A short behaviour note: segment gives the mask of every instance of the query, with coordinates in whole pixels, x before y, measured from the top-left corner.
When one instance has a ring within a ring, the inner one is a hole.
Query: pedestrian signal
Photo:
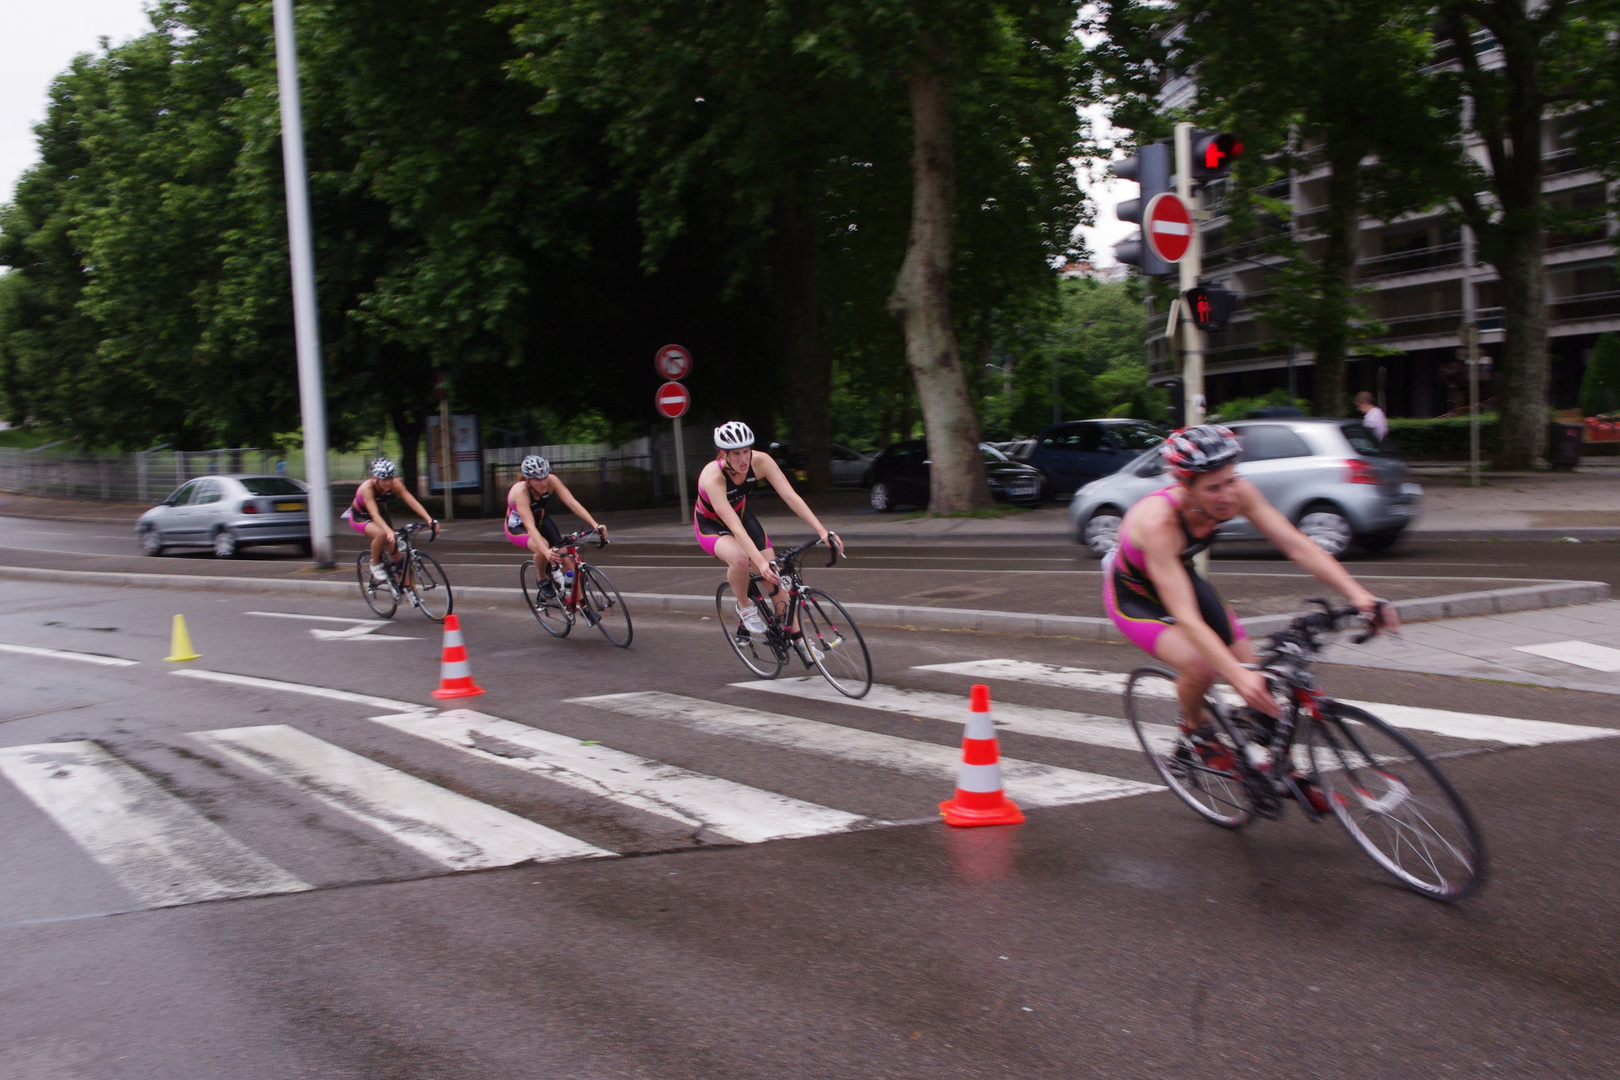
[[[1192,323],[1201,330],[1218,331],[1225,328],[1235,306],[1236,296],[1230,291],[1219,287],[1199,286],[1188,290],[1182,295]]]

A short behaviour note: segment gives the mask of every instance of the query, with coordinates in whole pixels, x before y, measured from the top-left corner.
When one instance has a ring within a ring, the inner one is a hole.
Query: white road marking
[[[171,673],[179,676],[226,683],[260,689],[296,693],[362,705],[391,712],[420,711],[434,711],[435,707],[397,701],[379,697],[322,687],[199,669],[181,669]]]
[[[331,630],[311,628],[309,632],[317,640],[390,640],[413,641],[418,639],[404,636],[379,634],[375,632],[392,624],[375,619],[361,619],[283,612],[247,611],[245,615],[349,624],[349,628],[344,630]]]
[[[661,692],[636,692],[570,699],[572,703],[585,704],[626,715],[677,723],[708,733],[754,740],[765,744],[948,783],[955,781],[961,765],[960,749]],[[1122,797],[1158,790],[1156,785],[1003,757],[1000,762],[1008,795],[1027,806],[1056,806]]]
[[[132,894],[150,908],[212,900],[303,891],[312,887],[249,849],[146,776],[91,741],[0,747],[0,771]]]
[[[137,661],[116,657],[39,647],[0,643],[0,652],[4,652],[95,664],[105,666],[136,666]]]
[[[887,712],[965,724],[968,712],[967,695],[953,695],[874,684],[865,697],[852,700],[838,693],[819,676],[733,683],[736,687],[880,710]],[[992,702],[992,714],[998,728],[1012,732],[1137,752],[1142,749],[1127,721],[1093,714]],[[1174,743],[1174,735],[1169,727],[1154,724],[1155,734],[1162,734],[1167,746]]]
[[[637,756],[470,710],[451,710],[435,715],[412,713],[371,718],[380,724],[648,812],[743,843],[827,834],[876,823],[867,818]]]
[[[609,852],[529,820],[429,783],[282,724],[198,732],[194,737],[234,761],[283,782],[333,808],[363,822],[451,870],[468,870],[504,866],[529,861],[544,862],[587,857],[613,857]]]
[[[1567,640],[1536,645],[1516,646],[1515,650],[1537,655],[1570,664],[1602,672],[1620,672],[1620,650],[1579,640]]]
[[[1398,727],[1421,730],[1461,739],[1494,741],[1510,745],[1528,746],[1620,736],[1620,730],[1605,728],[1345,699],[1345,703],[1370,712]],[[1074,689],[1122,693],[1127,679],[1125,674],[999,658],[959,663],[921,666],[916,670],[939,671],[981,678],[999,678]],[[1165,686],[1161,696],[1171,696],[1170,688]]]

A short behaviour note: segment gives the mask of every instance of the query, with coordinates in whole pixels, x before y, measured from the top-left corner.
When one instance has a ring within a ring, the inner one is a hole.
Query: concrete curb
[[[1093,641],[1118,642],[1125,640],[1109,618],[930,607],[851,603],[844,605],[862,623],[903,628],[1068,637]],[[0,578],[65,583],[252,593],[284,593],[331,596],[353,596],[356,586],[352,580],[303,580],[82,571],[0,566]],[[1395,604],[1401,619],[1408,622],[1497,614],[1599,602],[1610,599],[1610,587],[1604,582],[1570,581],[1406,600]],[[714,607],[713,595],[624,593],[636,611],[708,613]],[[1287,626],[1293,615],[1269,615],[1246,618],[1243,623],[1252,635],[1266,635]],[[455,588],[456,595],[475,600],[511,600],[517,593],[510,588],[474,587]]]

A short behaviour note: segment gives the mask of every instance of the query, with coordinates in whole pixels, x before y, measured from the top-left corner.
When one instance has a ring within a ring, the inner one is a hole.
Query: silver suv
[[[1410,481],[1407,465],[1381,447],[1379,442],[1359,421],[1313,418],[1239,420],[1228,424],[1244,444],[1244,457],[1237,471],[1258,486],[1267,499],[1330,555],[1341,555],[1354,544],[1371,553],[1392,547],[1418,513],[1423,488]],[[1123,514],[1138,500],[1173,481],[1166,474],[1157,447],[1140,455],[1118,472],[1082,487],[1069,506],[1075,539],[1100,557],[1114,547]],[[1262,539],[1260,533],[1241,516],[1220,526],[1219,537],[1238,540]]]

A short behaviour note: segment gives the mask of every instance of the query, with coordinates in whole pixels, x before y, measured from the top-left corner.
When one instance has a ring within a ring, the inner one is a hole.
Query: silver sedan
[[[226,474],[198,477],[187,482],[139,518],[134,531],[144,554],[158,556],[168,547],[211,547],[218,558],[232,558],[240,548],[257,545],[293,545],[308,554],[310,544],[307,488],[300,482],[283,476]]]
[[[1354,545],[1371,552],[1383,551],[1393,545],[1418,514],[1423,488],[1410,481],[1406,464],[1386,451],[1358,421],[1314,418],[1234,421],[1229,425],[1244,444],[1245,453],[1237,471],[1258,486],[1268,500],[1325,551],[1338,557]],[[1118,472],[1080,488],[1069,508],[1074,538],[1100,557],[1114,547],[1123,515],[1135,502],[1169,483],[1158,448],[1146,451]],[[1218,536],[1237,540],[1263,539],[1246,517],[1222,524]]]

